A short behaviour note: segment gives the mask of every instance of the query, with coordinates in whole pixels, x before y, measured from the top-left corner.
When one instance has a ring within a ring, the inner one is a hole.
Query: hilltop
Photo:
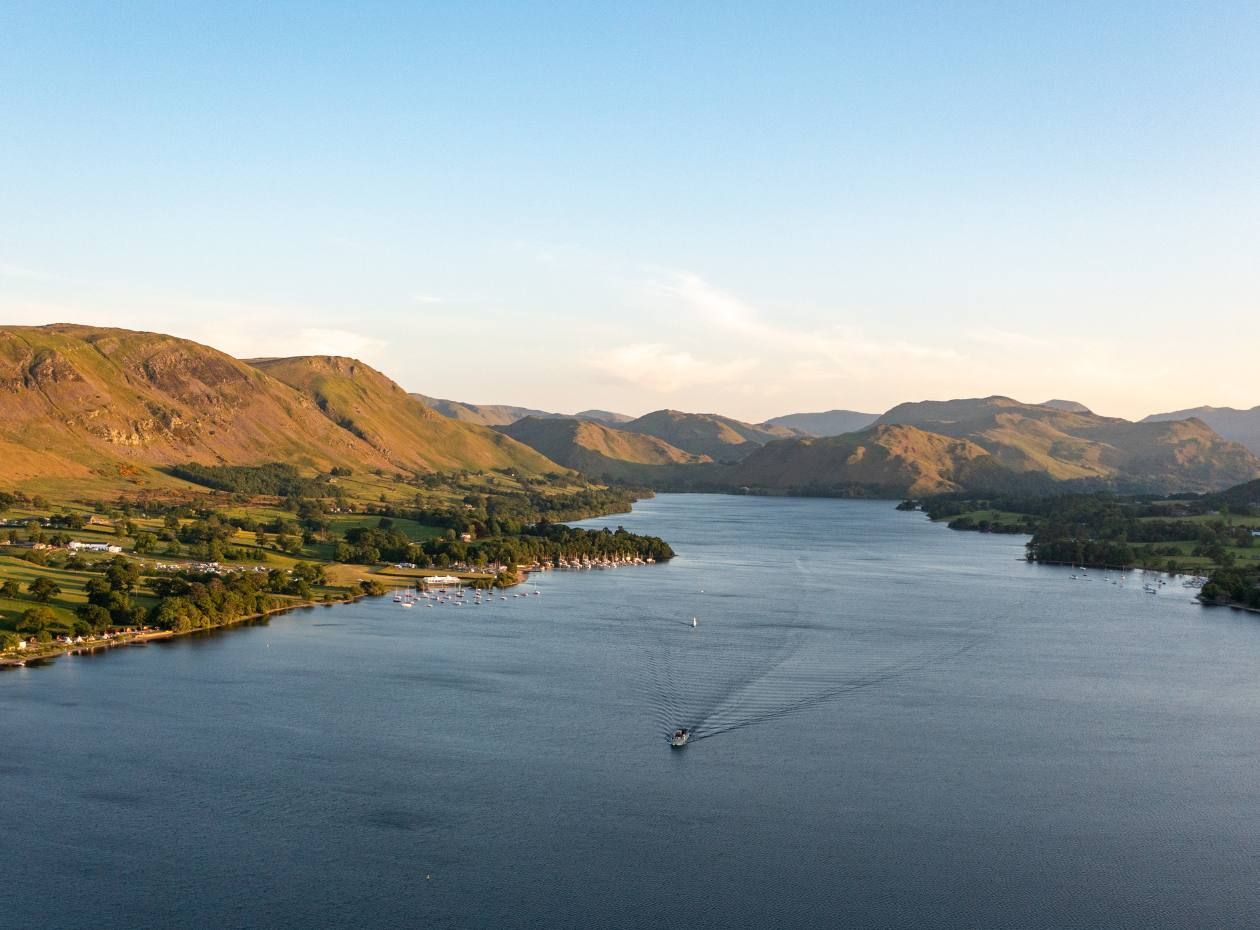
[[[1005,396],[899,404],[881,417],[878,423],[910,425],[943,435],[969,439],[989,452],[1000,465],[1017,472],[1043,472],[1055,480],[1095,479],[1176,491],[1212,490],[1245,481],[1260,474],[1260,459],[1241,445],[1225,440],[1200,419],[1142,423],[1020,402]]]
[[[757,426],[715,414],[696,414],[666,409],[653,412],[619,425],[622,430],[656,437],[675,447],[699,456],[706,456],[718,462],[733,462],[741,460],[768,442],[800,435],[794,431],[782,426]]]
[[[623,424],[630,421],[635,418],[628,415],[606,410],[594,409],[590,409],[577,412],[574,416],[574,418],[600,421],[612,425],[616,425]]]
[[[770,419],[763,425],[785,427],[801,434],[812,436],[836,436],[865,429],[879,419],[880,414],[866,413],[840,409],[822,412],[790,414]]]
[[[144,472],[153,480],[155,468],[185,461],[234,464],[283,461],[319,469],[335,466],[386,467],[389,460],[328,420],[312,402],[257,369],[206,346],[160,334],[59,324],[44,327],[0,327],[0,482],[9,487],[31,480],[91,483],[123,481]]]
[[[879,425],[862,432],[827,438],[803,438],[771,443],[759,449],[729,471],[726,480],[749,488],[801,493],[828,494],[866,493],[887,495],[942,493],[957,490],[964,485],[969,466],[990,456],[982,447],[965,439],[952,438],[901,425]]]
[[[492,427],[508,425],[526,417],[553,418],[561,415],[519,406],[503,405],[478,405],[412,393],[412,397],[443,416],[457,421]]]
[[[1055,409],[1066,412],[1084,414],[1092,414],[1092,410],[1085,405],[1075,401],[1060,399],[1052,399],[1043,402],[1036,406],[1046,407]]]
[[[552,460],[592,477],[637,482],[653,481],[653,472],[664,466],[695,465],[710,462],[709,456],[696,455],[677,448],[656,437],[617,429],[594,420],[566,419],[548,419],[528,417],[498,429],[536,450]]]
[[[0,487],[32,485],[53,489],[89,489],[182,486],[166,472],[170,466],[191,462],[209,465],[251,465],[279,462],[318,472],[337,467],[359,470],[512,467],[542,473],[557,467],[539,455],[490,430],[456,425],[425,410],[380,374],[360,365],[357,377],[342,378],[383,408],[370,416],[354,408],[351,391],[332,388],[337,379],[325,371],[323,393],[312,391],[314,376],[300,390],[269,374],[265,367],[299,383],[297,361],[279,359],[253,366],[209,347],[167,335],[67,324],[0,329]]]
[[[592,409],[569,415],[513,405],[483,405],[431,397],[420,394],[410,395],[443,416],[459,421],[494,427],[510,425],[528,417],[544,419],[573,419],[594,420],[615,425],[629,421],[632,417],[611,411]]]
[[[1140,422],[1161,422],[1194,418],[1202,421],[1226,439],[1242,444],[1256,454],[1260,456],[1260,406],[1245,410],[1227,407],[1204,406],[1168,413],[1152,414]]]

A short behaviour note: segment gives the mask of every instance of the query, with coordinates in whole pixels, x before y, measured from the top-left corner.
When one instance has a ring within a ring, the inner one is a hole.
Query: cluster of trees
[[[158,628],[181,632],[212,627],[275,609],[281,604],[270,590],[268,575],[240,572],[223,577],[213,576],[202,578],[177,578],[165,579],[171,583],[164,587],[164,594],[149,615],[150,623]]]
[[[582,529],[544,522],[525,526],[513,526],[516,533],[467,542],[457,539],[452,529],[442,538],[416,542],[394,527],[388,518],[382,518],[377,527],[357,527],[347,531],[335,551],[337,561],[371,565],[380,561],[413,563],[419,566],[444,568],[454,563],[478,565],[500,564],[510,566],[561,558],[651,558],[661,561],[674,557],[673,550],[660,538],[633,534],[620,527],[615,531]]]
[[[7,510],[18,504],[31,507],[38,510],[44,510],[49,509],[49,501],[41,495],[29,495],[20,491],[9,492],[0,490],[0,511]]]
[[[217,490],[250,495],[263,495],[281,497],[321,496],[331,493],[331,489],[319,480],[302,477],[295,466],[285,463],[273,463],[255,466],[207,465],[188,463],[171,467],[169,473],[178,478]]]
[[[103,564],[104,571],[100,577],[90,579],[85,586],[88,603],[76,609],[75,633],[82,635],[91,632],[99,632],[114,627],[142,626],[145,616],[145,609],[132,601],[132,597],[141,580],[140,568],[137,563],[123,556],[117,556]]]
[[[183,573],[154,579],[153,588],[160,599],[149,613],[149,622],[158,628],[183,632],[226,624],[283,607],[278,595],[292,595],[309,601],[313,596],[312,587],[326,582],[323,566],[299,561],[289,573],[277,570],[266,572],[239,572],[224,576]]]
[[[1235,551],[1257,545],[1249,527],[1233,523],[1233,514],[1253,512],[1250,500],[1260,493],[1260,481],[1221,494],[1200,496],[1184,494],[1165,497],[1136,497],[1109,493],[1065,494],[1030,497],[999,497],[985,500],[959,495],[937,497],[920,502],[904,501],[904,508],[919,506],[935,519],[951,518],[951,528],[1001,531],[1009,526],[1012,531],[1032,534],[1026,549],[1031,560],[1106,566],[1138,566],[1177,571],[1188,550],[1191,556],[1210,559],[1218,568],[1210,587],[1205,587],[1205,596],[1251,603],[1256,574],[1238,569]],[[978,510],[1005,510],[1023,515],[1017,524],[995,525],[971,515]]]
[[[634,501],[644,496],[650,496],[650,492],[627,488],[588,488],[579,491],[555,495],[532,491],[491,492],[469,491],[454,507],[434,507],[426,503],[424,496],[417,493],[411,506],[384,503],[364,508],[363,512],[391,519],[408,519],[424,525],[453,531],[456,536],[468,533],[478,537],[517,536],[527,527],[542,522],[563,522],[630,510]]]
[[[1206,521],[1167,519],[1141,519],[1142,514],[1151,512],[1150,505],[1124,501],[1107,495],[1058,499],[1058,505],[1051,504],[1037,521],[1028,547],[1029,557],[1036,560],[1106,565],[1162,565],[1165,557],[1173,562],[1183,555],[1183,543],[1193,542],[1192,554],[1228,566],[1235,559],[1229,547],[1249,547],[1254,543],[1248,529],[1230,525],[1223,515],[1221,519]]]
[[[1035,519],[1025,514],[1018,522],[1009,522],[973,516],[968,514],[957,517],[950,521],[948,525],[951,529],[962,530],[972,530],[991,533],[1022,534],[1031,533],[1035,528]]]
[[[27,592],[33,600],[42,603],[47,603],[54,597],[60,594],[62,590],[58,584],[50,577],[40,575],[27,584]],[[7,579],[0,586],[0,597],[11,599],[17,599],[21,597],[21,590],[18,582],[12,579]]]
[[[88,602],[76,608],[72,631],[77,636],[118,627],[137,626],[144,622],[145,608],[133,603],[132,596],[141,579],[139,566],[125,557],[118,556],[107,562],[98,563],[101,574],[88,580],[84,587]],[[28,583],[26,593],[38,604],[24,612],[16,627],[18,632],[34,635],[37,639],[46,640],[57,619],[48,603],[63,591],[52,577],[40,575]],[[17,598],[20,593],[18,584],[11,579],[0,585],[0,597]]]
[[[1249,572],[1235,567],[1217,569],[1213,571],[1208,581],[1201,590],[1201,595],[1204,599],[1228,601],[1246,605],[1252,608],[1260,609],[1260,574],[1253,571]]]

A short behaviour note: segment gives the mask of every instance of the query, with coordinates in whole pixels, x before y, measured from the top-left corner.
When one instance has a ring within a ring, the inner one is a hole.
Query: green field
[[[197,487],[147,503],[143,500],[44,499],[29,492],[11,497],[0,518],[15,525],[0,528],[0,583],[11,580],[19,586],[16,596],[0,597],[0,634],[15,634],[26,612],[45,606],[50,613],[44,635],[51,638],[84,629],[85,619],[75,614],[88,604],[88,582],[104,583],[106,564],[114,554],[73,552],[64,546],[69,541],[117,545],[143,575],[130,594],[130,605],[148,616],[157,605],[168,606],[154,586],[172,567],[196,575],[198,564],[213,558],[224,572],[222,590],[230,590],[229,578],[258,578],[262,586],[253,589],[282,605],[309,602],[288,590],[299,578],[291,571],[301,563],[320,565],[325,581],[307,586],[309,601],[340,600],[360,594],[365,583],[391,587],[431,574],[456,574],[470,581],[494,582],[493,574],[444,568],[399,570],[388,564],[367,565],[335,562],[336,549],[351,529],[383,530],[414,543],[454,539],[455,530],[406,517],[406,511],[440,514],[442,520],[490,519],[484,501],[503,492],[517,494],[510,505],[519,521],[522,506],[535,506],[519,492],[532,489],[543,501],[555,495],[590,495],[594,487],[569,474],[550,479],[512,477],[499,472],[422,477],[372,473],[335,477],[338,493],[317,501],[316,520],[301,524],[301,502]],[[31,582],[44,577],[61,589],[44,603],[27,591]],[[137,612],[119,606],[106,617],[123,627],[119,617],[128,616],[132,627],[142,623]],[[66,518],[92,522],[76,528]],[[246,524],[246,530],[231,524],[232,519]],[[567,500],[560,506],[571,511],[574,505]],[[246,569],[250,575],[233,574],[234,569]]]
[[[981,509],[950,516],[949,520],[969,519],[976,524],[986,522],[993,526],[1023,527],[1027,519],[1026,515],[1011,511],[987,509]]]

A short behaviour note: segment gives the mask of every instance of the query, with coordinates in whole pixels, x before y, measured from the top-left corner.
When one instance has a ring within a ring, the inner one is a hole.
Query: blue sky
[[[666,406],[760,419],[784,412],[839,407],[880,410],[907,399],[1003,393],[1034,401],[1064,395],[1119,416],[1205,403],[1253,407],[1260,394],[1260,4],[895,4],[69,4],[0,2],[0,323],[88,322],[174,332],[243,356],[331,352],[359,356],[417,392],[570,411],[597,405],[636,414]]]

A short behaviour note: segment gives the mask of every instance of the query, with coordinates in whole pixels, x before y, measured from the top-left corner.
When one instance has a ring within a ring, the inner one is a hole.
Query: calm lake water
[[[537,595],[476,607],[402,610],[388,598],[292,614],[259,626],[0,673],[0,859],[6,887],[0,921],[5,928],[620,927],[1260,927],[1260,616],[1192,606],[1189,591],[1172,584],[1149,596],[1138,579],[1070,581],[1070,571],[1021,563],[1023,538],[954,533],[886,503],[670,495],[640,504],[633,515],[594,522],[662,535],[681,553],[670,565],[541,576]],[[672,752],[665,737],[676,724],[696,728],[697,740]]]

